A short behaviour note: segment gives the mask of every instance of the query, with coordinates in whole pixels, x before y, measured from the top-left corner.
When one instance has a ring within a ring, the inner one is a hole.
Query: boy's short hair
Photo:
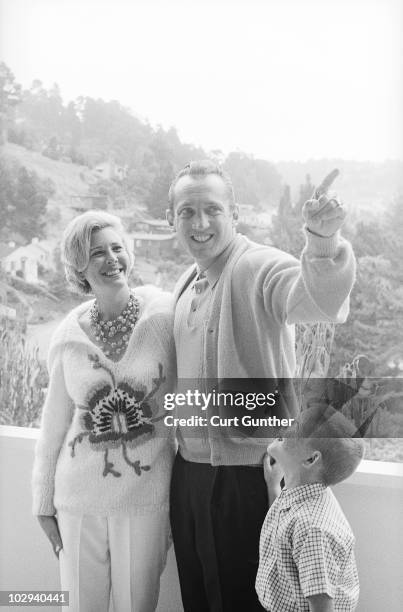
[[[309,408],[301,413],[296,423],[295,434],[297,438],[303,439],[310,449],[320,451],[322,458],[323,469],[321,475],[323,484],[327,486],[336,484],[346,479],[356,470],[364,455],[365,446],[362,437],[355,437],[357,430],[354,424],[350,421],[340,412],[329,406]]]
[[[226,187],[228,200],[231,207],[235,207],[235,196],[232,181],[229,175],[222,167],[222,166],[209,159],[192,161],[187,164],[177,173],[170,186],[168,195],[169,209],[174,213],[175,191],[176,183],[184,176],[189,176],[195,179],[204,178],[209,175],[216,175],[221,177]]]
[[[87,280],[83,278],[81,273],[87,268],[89,260],[91,238],[93,231],[101,230],[110,227],[119,235],[130,259],[130,267],[133,267],[134,257],[123,228],[120,218],[100,210],[95,209],[84,213],[74,218],[67,226],[64,232],[61,251],[62,261],[64,265],[66,278],[70,285],[80,294],[87,294],[91,293],[91,288]]]

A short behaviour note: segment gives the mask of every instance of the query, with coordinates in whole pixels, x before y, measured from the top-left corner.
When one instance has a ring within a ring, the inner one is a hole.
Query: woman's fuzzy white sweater
[[[140,303],[140,314],[125,353],[119,362],[110,361],[89,339],[79,324],[79,318],[92,302],[82,304],[69,313],[54,333],[49,351],[48,362],[50,381],[43,411],[40,435],[36,448],[33,475],[33,512],[37,515],[52,515],[59,509],[75,513],[107,516],[118,513],[145,513],[167,506],[171,468],[175,451],[174,430],[164,425],[164,393],[172,391],[176,373],[173,334],[173,314],[171,297],[156,288],[149,286],[136,289],[135,294]]]

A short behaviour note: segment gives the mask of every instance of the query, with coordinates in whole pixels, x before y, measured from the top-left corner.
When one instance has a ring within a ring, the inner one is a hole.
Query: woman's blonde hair
[[[76,217],[69,223],[64,232],[62,241],[61,256],[65,269],[66,279],[77,292],[83,294],[87,294],[91,293],[91,288],[87,280],[83,278],[82,273],[87,267],[89,262],[91,237],[93,232],[109,227],[113,229],[120,237],[130,259],[130,269],[126,270],[128,275],[134,263],[134,257],[127,238],[124,231],[120,218],[100,210],[90,210]]]

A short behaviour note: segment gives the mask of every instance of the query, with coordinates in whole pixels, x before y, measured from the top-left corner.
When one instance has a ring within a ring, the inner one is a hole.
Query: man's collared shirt
[[[207,391],[204,380],[206,375],[204,367],[205,340],[206,334],[211,332],[207,328],[207,323],[209,319],[211,302],[215,289],[225,265],[231,253],[234,239],[206,270],[198,273],[196,277],[183,292],[176,305],[174,331],[177,359],[178,385],[177,393],[184,392],[190,388],[203,392]],[[207,426],[192,427],[188,426],[178,426],[178,441],[181,454],[186,460],[206,463],[210,463],[211,453]],[[200,407],[187,405],[177,408],[177,417],[182,418],[198,417],[207,418],[207,410],[202,411]]]
[[[260,558],[256,584],[256,590],[262,605],[272,612],[309,612],[307,597],[319,594],[326,594],[333,599],[335,612],[352,612],[358,603],[359,585],[354,553],[354,537],[350,527],[336,499],[330,489],[321,484],[317,483],[298,487],[288,490],[284,489],[269,510],[262,528],[260,539]]]

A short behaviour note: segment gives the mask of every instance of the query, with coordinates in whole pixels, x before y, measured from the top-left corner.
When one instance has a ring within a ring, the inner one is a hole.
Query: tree
[[[0,217],[3,240],[9,231],[18,232],[28,240],[44,236],[45,216],[48,198],[52,193],[52,187],[49,182],[42,180],[33,172],[15,162],[10,164],[0,159]]]
[[[349,318],[345,324],[337,327],[333,352],[333,363],[336,374],[338,367],[358,354],[365,354],[375,366],[376,374],[392,376],[396,374],[396,369],[403,360],[403,257],[402,241],[403,225],[401,211],[403,203],[403,196],[397,196],[377,222],[359,222],[354,228],[347,226],[345,230],[351,240],[357,259],[357,280],[351,295]]]
[[[304,239],[302,231],[302,217],[299,205],[293,206],[291,200],[290,189],[289,185],[285,185],[278,206],[277,213],[273,215],[271,227],[269,231],[272,244],[278,248],[290,253],[296,257],[300,256],[304,243]]]
[[[4,161],[0,157],[0,233],[2,232],[5,239],[8,232],[9,217],[12,210],[12,203],[14,191],[14,184],[12,174]]]
[[[56,136],[51,137],[47,145],[43,150],[42,154],[47,157],[54,160],[58,160],[62,157],[63,153],[63,147],[59,142]]]
[[[41,81],[36,78],[28,90],[22,91],[22,102],[20,108],[21,117],[24,121],[25,130],[30,138],[30,144],[35,150],[40,150],[45,142],[51,137],[55,135],[53,129],[49,129],[48,94]]]
[[[305,177],[305,183],[300,186],[299,193],[299,197],[295,205],[296,212],[302,215],[302,208],[306,201],[312,198],[314,190],[314,187],[311,182],[311,177],[309,173]]]
[[[255,206],[271,206],[277,201],[281,191],[281,179],[274,165],[264,160],[257,160],[241,152],[232,152],[227,157],[224,164],[224,167],[230,175],[233,182],[236,199],[241,204],[245,204]]]
[[[400,194],[392,200],[391,204],[386,213],[383,228],[383,239],[379,241],[392,265],[400,281],[403,282],[403,216],[402,212],[403,208],[403,194]]]
[[[164,216],[168,201],[168,193],[170,185],[174,177],[173,165],[167,162],[165,164],[161,165],[153,181],[148,195],[146,199],[146,204],[150,214],[160,218]]]
[[[20,103],[21,99],[21,85],[16,83],[14,75],[4,62],[0,62],[0,145],[7,141],[7,130],[14,116],[14,110],[16,105]]]
[[[72,149],[74,150],[80,145],[82,128],[80,120],[78,116],[76,104],[73,102],[69,102],[63,114],[63,134],[70,138],[70,144]],[[76,160],[72,159],[73,163]]]
[[[403,289],[397,278],[389,260],[379,255],[359,257],[357,268],[357,280],[351,296],[350,316],[345,324],[337,327],[336,331],[333,358],[335,369],[358,354],[364,354],[374,365],[376,374],[383,376],[392,374],[390,364],[395,361],[403,360]]]
[[[344,234],[352,243],[354,248],[354,252],[357,258],[365,256],[375,256],[385,254],[386,245],[385,230],[379,222],[371,221],[369,222],[359,221],[354,228],[348,226],[343,229]]]

